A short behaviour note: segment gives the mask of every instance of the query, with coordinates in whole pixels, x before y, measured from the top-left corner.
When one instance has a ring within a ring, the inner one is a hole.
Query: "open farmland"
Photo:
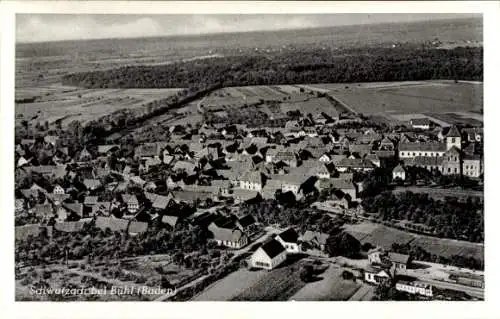
[[[483,84],[471,82],[435,81],[410,81],[408,82],[382,82],[351,84],[308,84],[307,88],[315,88],[319,91],[328,93],[340,102],[345,104],[363,114],[383,114],[390,115],[418,113],[437,113],[441,114],[448,113],[477,111],[483,108]]]
[[[120,109],[127,108],[134,109],[144,107],[145,104],[174,95],[179,89],[82,89],[56,85],[40,88],[22,89],[18,89],[16,93],[18,99],[35,98],[34,103],[16,103],[16,123],[25,120],[42,123],[47,121],[51,124],[59,119],[63,119],[62,124],[64,126],[75,120],[85,123]]]
[[[285,102],[280,105],[281,111],[285,114],[290,111],[299,110],[302,114],[306,114],[310,113],[314,115],[321,113],[325,113],[331,115],[338,113],[340,111],[326,98],[319,98],[315,99],[311,99],[306,101],[300,102]]]
[[[345,226],[345,230],[363,244],[369,243],[375,246],[380,246],[390,250],[393,243],[403,244],[409,244],[419,246],[430,253],[448,258],[454,255],[459,255],[465,257],[471,256],[480,260],[484,259],[484,244],[449,239],[445,239],[422,235],[415,234],[403,231],[382,225],[378,225],[370,222],[363,222],[363,223]]]
[[[262,278],[244,290],[237,296],[231,299],[234,301],[283,301],[287,300],[303,287],[305,286],[305,283],[301,280],[299,275],[302,262],[297,262],[291,264],[287,262],[283,265],[270,271],[262,270],[265,274]]]
[[[197,301],[228,301],[242,293],[245,289],[255,284],[267,274],[265,271],[251,271],[245,268],[242,268],[232,273],[210,286],[200,294],[194,297],[192,300]]]
[[[326,271],[318,277],[320,280],[309,283],[306,285],[290,298],[290,300],[301,301],[344,301],[349,299],[362,285],[360,282],[355,282],[352,280],[344,280],[342,277],[343,268],[338,268],[331,264]]]

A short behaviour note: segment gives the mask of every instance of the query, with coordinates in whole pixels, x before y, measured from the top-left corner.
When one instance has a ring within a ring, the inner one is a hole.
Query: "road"
[[[271,234],[275,234],[281,231],[271,226],[265,227],[265,233],[260,237],[246,246],[240,249],[236,250],[230,250],[234,254],[231,258],[227,264],[233,261],[233,260],[250,251],[250,250],[256,243],[261,243],[267,239]],[[211,275],[204,275],[176,289],[177,293],[186,289],[192,287],[201,282],[205,279]],[[166,301],[173,296],[170,294],[165,294],[155,299],[154,301]]]

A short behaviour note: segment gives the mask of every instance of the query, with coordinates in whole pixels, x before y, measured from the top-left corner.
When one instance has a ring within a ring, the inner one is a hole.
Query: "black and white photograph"
[[[428,301],[485,301],[485,288],[496,283],[485,280],[485,171],[496,169],[491,161],[485,167],[484,104],[484,15],[480,13],[380,13],[297,13],[116,13],[104,13],[15,13],[13,142],[8,144],[14,163],[5,163],[13,176],[14,207],[2,212],[13,217],[14,268],[16,301],[70,302],[79,301],[159,301],[163,302],[206,301]]]

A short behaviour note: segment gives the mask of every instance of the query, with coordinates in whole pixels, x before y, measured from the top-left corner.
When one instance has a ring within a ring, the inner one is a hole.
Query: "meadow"
[[[34,123],[39,122],[43,124],[47,120],[51,125],[57,120],[62,119],[62,126],[65,126],[74,120],[79,120],[82,124],[92,120],[96,120],[100,117],[120,109],[127,108],[135,109],[143,107],[147,103],[174,95],[181,89],[84,89],[72,87],[56,85],[52,85],[38,88],[25,88],[19,89],[16,93],[16,99],[35,98],[34,102],[30,103],[16,103],[15,111],[17,124],[24,120]]]
[[[423,113],[436,113],[441,114],[448,113],[477,111],[483,108],[483,83],[443,81],[432,81],[384,82],[345,84],[309,84],[308,87],[317,88],[323,92],[327,91],[332,97],[356,110],[357,112],[369,115],[383,113],[397,117],[400,114]]]
[[[459,255],[465,257],[473,257],[479,260],[484,260],[484,244],[449,239],[445,239],[422,235],[419,235],[403,231],[382,225],[378,225],[370,222],[362,222],[364,223],[345,226],[346,231],[357,239],[362,243],[369,243],[375,246],[380,246],[389,250],[394,242],[402,245],[409,244],[419,246],[430,253],[448,258],[454,255]]]

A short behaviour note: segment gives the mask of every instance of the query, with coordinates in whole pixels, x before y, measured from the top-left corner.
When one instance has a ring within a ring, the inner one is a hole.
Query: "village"
[[[482,153],[482,127],[441,126],[427,118],[412,119],[404,126],[388,127],[362,115],[340,111],[332,106],[328,110],[306,115],[298,111],[271,120],[272,125],[256,127],[210,120],[184,125],[172,125],[166,128],[168,137],[146,142],[135,142],[141,137],[111,141],[107,144],[68,147],[67,138],[49,134],[32,139],[21,139],[16,146],[16,243],[23,243],[24,251],[16,251],[16,263],[21,267],[64,262],[86,258],[91,265],[99,259],[95,244],[88,236],[98,230],[106,237],[114,234],[123,240],[141,240],[170,233],[166,238],[185,237],[182,244],[155,248],[123,248],[114,258],[164,252],[186,263],[185,259],[207,244],[223,254],[220,264],[212,265],[213,260],[197,259],[204,269],[191,277],[176,284],[187,287],[233,261],[247,268],[271,271],[300,256],[335,264],[333,256],[350,257],[344,253],[343,240],[334,241],[344,231],[324,225],[366,222],[380,223],[362,205],[363,198],[383,188],[400,190],[406,187],[441,190],[450,188],[440,184],[466,180],[481,186],[484,167]],[[440,289],[466,292],[474,298],[481,298],[484,281],[480,272],[464,268],[440,282],[425,272],[413,269],[414,256],[393,251],[390,246],[371,243],[351,253],[356,256],[345,276],[363,281],[365,285],[380,286],[423,299],[447,298],[445,293],[435,293]],[[76,243],[86,252],[75,253],[72,247],[60,248],[40,256],[33,252],[43,247],[29,242],[50,243],[52,236],[66,238],[55,241],[64,246],[64,239],[85,237],[90,244]],[[300,214],[306,211],[324,218],[320,221],[298,220],[286,216],[287,210],[295,210]],[[400,230],[429,235],[429,227],[409,223]],[[274,203],[279,215],[255,211],[264,203]],[[307,265],[300,271],[305,282],[315,268]],[[320,97],[306,101],[310,104],[326,102]],[[376,294],[374,290],[362,297],[369,301]],[[298,96],[294,103],[306,103]]]

